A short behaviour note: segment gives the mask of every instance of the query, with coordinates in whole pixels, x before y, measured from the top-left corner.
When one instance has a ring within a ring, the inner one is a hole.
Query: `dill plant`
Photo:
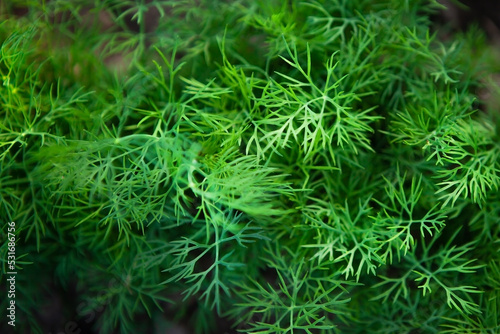
[[[193,1],[39,1],[17,0],[1,3],[0,98],[0,202],[3,232],[10,221],[17,223],[17,327],[36,333],[64,330],[67,321],[75,321],[79,327],[104,333],[160,332],[174,323],[184,323],[196,334],[234,330],[251,333],[499,333],[500,270],[499,117],[497,105],[485,108],[477,93],[482,89],[498,95],[500,88],[480,78],[499,70],[495,55],[478,30],[456,35],[451,41],[440,40],[429,18],[441,6],[431,1]],[[51,308],[63,294],[65,307],[55,319],[42,315],[40,306]],[[2,286],[4,282],[8,241],[2,232]],[[15,17],[16,9],[26,8],[26,15]]]

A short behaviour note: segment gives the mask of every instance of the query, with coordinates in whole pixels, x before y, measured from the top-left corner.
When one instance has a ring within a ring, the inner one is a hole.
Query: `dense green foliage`
[[[104,333],[145,333],[177,323],[188,323],[193,333],[221,332],[223,318],[236,330],[251,333],[500,333],[500,108],[479,98],[500,92],[487,76],[500,68],[479,29],[449,37],[434,31],[429,17],[439,6],[427,1],[378,0],[296,1],[259,0],[41,1],[3,1],[0,28],[0,191],[2,286],[4,292],[8,221],[17,222],[17,328],[31,328],[32,333],[64,331],[64,323],[71,320]],[[52,308],[58,288],[68,297],[55,324],[44,318],[40,308]],[[30,8],[24,16],[12,15],[22,5]],[[151,12],[160,18],[152,25]]]

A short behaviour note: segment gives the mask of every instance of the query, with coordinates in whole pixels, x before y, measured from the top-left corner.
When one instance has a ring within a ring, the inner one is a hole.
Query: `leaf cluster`
[[[496,70],[494,53],[475,29],[443,41],[430,19],[440,5],[433,1],[360,0],[352,1],[210,1],[178,0],[128,1],[49,1],[16,0],[0,4],[0,208],[2,231],[10,221],[16,221],[19,324],[38,334],[48,329],[38,312],[40,301],[48,298],[45,289],[31,283],[34,279],[74,297],[61,316],[104,332],[145,332],[183,322],[195,333],[224,332],[223,326],[247,333],[492,333],[499,332],[500,244],[500,143],[498,106],[483,108],[481,89],[497,95],[500,89],[480,77]],[[8,240],[0,237],[1,279],[5,278]]]

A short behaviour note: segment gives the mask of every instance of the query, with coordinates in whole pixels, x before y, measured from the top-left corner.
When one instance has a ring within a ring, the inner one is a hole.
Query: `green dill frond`
[[[478,25],[460,32],[441,22],[442,10],[456,2],[380,0],[373,1],[183,0],[54,0],[50,1],[14,0],[0,3],[0,255],[3,311],[12,303],[10,276],[15,272],[16,329],[21,332],[78,331],[108,333],[168,332],[175,326],[181,331],[206,334],[237,331],[246,333],[500,333],[500,241],[500,129],[497,49]],[[11,332],[11,325],[0,320],[0,332]]]

